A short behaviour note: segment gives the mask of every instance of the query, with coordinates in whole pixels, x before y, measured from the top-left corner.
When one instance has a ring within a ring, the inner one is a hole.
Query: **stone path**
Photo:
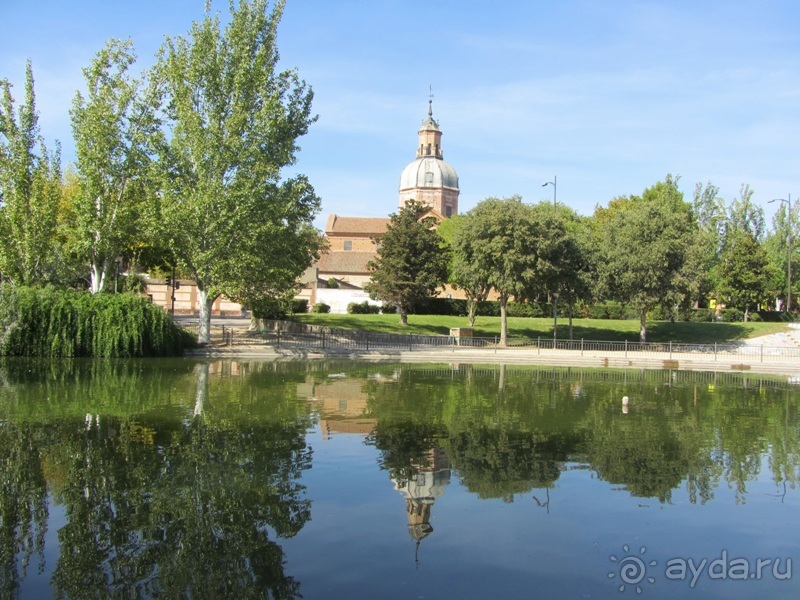
[[[795,323],[791,323],[787,332],[776,333],[749,339],[744,341],[744,345],[751,346],[780,347],[781,348],[800,348],[800,324]]]

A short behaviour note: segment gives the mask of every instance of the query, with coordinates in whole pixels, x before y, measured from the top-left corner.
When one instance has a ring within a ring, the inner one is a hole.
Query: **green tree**
[[[91,293],[97,293],[103,289],[104,282],[117,258],[128,250],[142,235],[143,202],[152,188],[147,184],[152,150],[150,142],[159,138],[159,122],[154,114],[159,100],[154,87],[147,88],[144,82],[130,77],[129,71],[137,59],[131,42],[112,39],[97,53],[89,67],[83,70],[87,86],[87,96],[77,92],[70,112],[76,148],[79,190],[71,207],[74,217],[70,238],[75,255],[88,267]]]
[[[758,242],[752,233],[740,230],[734,230],[728,237],[725,249],[722,254],[717,275],[720,297],[727,303],[737,308],[744,310],[746,322],[749,317],[749,310],[763,300],[767,292],[767,287],[770,277],[769,261],[765,250]]]
[[[455,236],[461,226],[467,226],[469,217],[465,215],[456,215],[442,223],[437,231],[452,250],[450,265],[449,282],[454,288],[463,290],[466,296],[469,325],[474,326],[478,303],[486,300],[491,290],[491,286],[484,270],[469,260],[470,253],[469,248],[464,245],[468,243],[468,236],[461,235]],[[460,246],[454,248],[453,244],[456,237]]]
[[[519,196],[506,199],[488,198],[467,213],[464,223],[458,228],[453,238],[453,248],[461,264],[468,266],[469,279],[464,278],[462,284],[489,284],[498,294],[501,313],[501,328],[500,343],[503,347],[507,341],[508,331],[506,307],[510,299],[522,300],[546,290],[558,275],[557,257],[563,249],[563,224],[559,228],[550,210],[539,211],[528,205],[523,204]]]
[[[408,203],[397,213],[391,214],[391,221],[385,234],[381,237],[376,259],[367,265],[371,272],[371,280],[364,288],[372,298],[396,305],[403,325],[407,325],[407,315],[418,302],[432,295],[447,279],[448,251],[441,245],[439,237],[432,228],[434,223],[432,218],[422,218],[430,208],[422,203],[414,201]]]
[[[704,187],[699,181],[695,187],[692,204],[692,211],[694,227],[690,234],[684,266],[679,276],[678,284],[683,295],[683,304],[685,308],[704,303],[714,290],[713,273],[718,262],[722,235],[727,219],[724,200],[718,197],[719,189],[710,182]]]
[[[689,206],[683,201],[675,180],[668,178],[666,184],[662,182],[645,191],[642,198],[634,198],[623,209],[615,211],[598,226],[596,243],[600,254],[599,269],[602,290],[605,296],[627,304],[640,314],[640,341],[646,341],[647,327],[647,312],[659,305],[674,305],[678,297],[678,277],[684,264],[689,236],[692,228]]]
[[[57,227],[58,209],[62,191],[61,184],[60,149],[57,143],[54,152],[48,150],[40,133],[36,108],[32,67],[29,60],[26,67],[25,101],[16,112],[9,80],[0,80],[0,273],[4,279],[23,285],[42,285],[58,278],[57,267],[58,262]]]
[[[294,71],[278,71],[277,29],[285,3],[279,1],[270,10],[266,0],[241,0],[236,7],[232,1],[230,22],[222,31],[219,16],[208,15],[193,25],[188,38],[167,39],[156,69],[167,96],[166,117],[171,136],[164,154],[159,222],[161,237],[167,240],[181,270],[191,275],[197,285],[200,308],[199,342],[208,343],[212,302],[221,295],[248,304],[266,294],[280,297],[293,291],[298,277],[316,258],[321,238],[311,225],[320,203],[307,179],[302,174],[283,181],[280,171],[296,162],[297,138],[305,134],[315,118],[310,115],[312,93]]]
[[[563,222],[563,237],[560,241],[560,250],[554,254],[557,265],[556,275],[553,288],[560,293],[561,302],[566,302],[569,310],[569,339],[573,338],[573,318],[575,304],[580,301],[590,301],[594,290],[594,282],[596,278],[596,268],[593,264],[593,256],[589,225],[589,220],[581,217],[568,207],[559,204],[557,218]],[[548,210],[548,205],[541,204],[540,210]],[[560,234],[562,230],[559,226],[554,230]],[[559,239],[560,235],[554,235],[552,239]]]
[[[787,306],[786,294],[788,290],[789,259],[791,262],[791,271],[794,280],[800,271],[797,267],[797,249],[800,243],[795,234],[800,228],[800,202],[796,201],[787,209],[786,203],[781,202],[776,213],[773,218],[773,228],[764,241],[764,247],[770,262],[773,279],[769,287],[775,290],[782,301],[784,310],[791,311],[791,307]],[[796,305],[796,296],[795,287],[793,283],[791,295],[792,305]]]

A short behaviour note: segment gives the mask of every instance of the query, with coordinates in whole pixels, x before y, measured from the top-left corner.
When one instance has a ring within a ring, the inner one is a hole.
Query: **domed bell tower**
[[[446,218],[458,213],[458,198],[459,194],[458,177],[453,167],[444,161],[441,140],[442,133],[432,115],[432,94],[429,101],[428,118],[424,121],[418,133],[419,141],[416,153],[416,159],[406,166],[401,175],[399,190],[399,207],[402,208],[409,201],[416,200],[426,204]]]

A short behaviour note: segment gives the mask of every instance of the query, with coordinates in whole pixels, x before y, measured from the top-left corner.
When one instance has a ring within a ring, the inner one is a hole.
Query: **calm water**
[[[797,598],[800,594],[800,389],[782,378],[756,375],[452,365],[386,365],[346,363],[197,362],[180,360],[111,362],[0,362],[0,598],[543,598]]]

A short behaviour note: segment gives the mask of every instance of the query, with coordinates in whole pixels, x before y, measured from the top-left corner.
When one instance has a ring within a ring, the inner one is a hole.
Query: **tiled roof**
[[[317,265],[320,273],[357,274],[368,274],[367,263],[376,258],[377,254],[372,252],[341,252],[337,251],[322,255]]]
[[[328,218],[325,231],[327,235],[335,235],[340,236],[349,234],[352,235],[362,235],[375,236],[384,234],[391,219],[387,217],[342,217],[332,213]]]

